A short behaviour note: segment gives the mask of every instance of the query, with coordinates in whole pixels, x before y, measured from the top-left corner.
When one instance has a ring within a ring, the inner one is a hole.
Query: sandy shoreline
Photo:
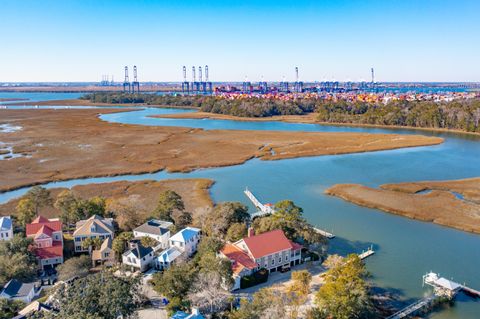
[[[106,109],[74,109],[56,110],[48,109],[18,110],[9,109],[0,111],[2,123],[23,127],[20,131],[2,134],[1,138],[2,142],[11,143],[16,154],[23,154],[23,157],[0,161],[0,191],[2,192],[36,184],[80,178],[149,173],[165,170],[172,172],[187,172],[201,168],[219,167],[241,164],[250,159],[275,160],[311,156],[343,154],[394,149],[409,147],[434,145],[444,142],[441,138],[416,135],[349,133],[319,133],[221,130],[209,130],[175,127],[163,127],[121,124],[104,122],[98,118],[99,113],[112,113],[130,110]]]
[[[108,183],[80,185],[72,187],[72,192],[77,196],[81,198],[86,199],[96,196],[100,196],[110,200],[129,199],[141,203],[141,209],[144,214],[152,211],[156,206],[159,194],[166,190],[172,190],[178,193],[184,201],[185,205],[187,211],[191,212],[194,216],[213,206],[213,203],[209,193],[209,188],[213,185],[213,181],[208,179],[173,179],[169,180],[155,181],[150,180],[138,181],[133,182],[123,181]],[[17,198],[0,205],[0,216],[9,215],[14,215],[15,209],[19,199]],[[46,217],[50,218],[59,216],[60,212],[53,207],[41,208],[41,214]],[[54,200],[60,192],[67,188],[52,188],[50,191]]]
[[[381,185],[379,189],[372,188],[357,184],[336,184],[325,191],[326,194],[338,197],[358,205],[376,209],[414,219],[431,222],[469,232],[480,234],[480,178],[467,179],[450,181],[432,181]],[[465,200],[459,199],[452,191],[464,196]],[[431,192],[422,194],[417,193],[426,190]]]

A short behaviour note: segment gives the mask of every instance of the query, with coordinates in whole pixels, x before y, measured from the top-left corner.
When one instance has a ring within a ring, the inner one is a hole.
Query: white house
[[[186,227],[174,235],[169,239],[170,247],[177,247],[180,251],[185,252],[189,257],[197,251],[197,247],[200,239],[201,231],[200,229],[192,227]]]
[[[0,217],[0,241],[10,240],[13,236],[13,226],[12,221],[10,216],[4,216]]]
[[[151,267],[154,262],[154,258],[155,258],[153,249],[150,247],[144,247],[139,244],[127,251],[122,255],[122,263],[133,268],[135,268],[143,272]]]
[[[3,298],[22,301],[26,303],[30,303],[35,296],[35,288],[34,283],[22,283],[16,279],[12,279],[4,286],[0,294],[0,298]]]
[[[161,270],[163,270],[169,268],[172,263],[180,256],[181,256],[183,252],[176,247],[170,247],[162,252],[159,256],[155,258],[155,265],[156,269]]]
[[[169,228],[174,224],[171,222],[152,219],[138,227],[133,230],[134,237],[137,238],[145,237],[149,237],[158,241],[163,249],[168,248],[170,235],[170,231]]]

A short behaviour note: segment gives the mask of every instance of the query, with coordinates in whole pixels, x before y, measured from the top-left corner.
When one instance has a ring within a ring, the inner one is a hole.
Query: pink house
[[[26,236],[33,239],[34,243],[33,251],[37,258],[39,263],[39,268],[44,269],[53,268],[57,265],[63,263],[63,239],[62,222],[57,219],[49,219],[39,216],[30,223],[26,225]]]

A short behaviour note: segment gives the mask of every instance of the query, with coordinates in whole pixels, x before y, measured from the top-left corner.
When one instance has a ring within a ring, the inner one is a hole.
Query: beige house
[[[80,221],[76,223],[76,229],[73,234],[75,246],[75,252],[86,252],[89,250],[82,247],[82,242],[89,238],[100,238],[102,241],[108,238],[113,239],[114,237],[114,233],[113,218],[104,218],[97,215],[92,215],[89,219]]]
[[[109,266],[113,265],[115,261],[115,253],[112,249],[112,239],[108,236],[103,242],[101,246],[98,250],[94,250],[92,253],[92,262],[94,267],[98,264],[103,264]]]

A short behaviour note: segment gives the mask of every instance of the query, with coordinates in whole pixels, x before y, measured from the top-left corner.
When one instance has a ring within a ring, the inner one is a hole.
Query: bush
[[[240,288],[243,289],[247,288],[263,283],[267,282],[268,280],[269,273],[267,269],[263,268],[258,271],[252,274],[253,275],[246,276],[241,279]]]

